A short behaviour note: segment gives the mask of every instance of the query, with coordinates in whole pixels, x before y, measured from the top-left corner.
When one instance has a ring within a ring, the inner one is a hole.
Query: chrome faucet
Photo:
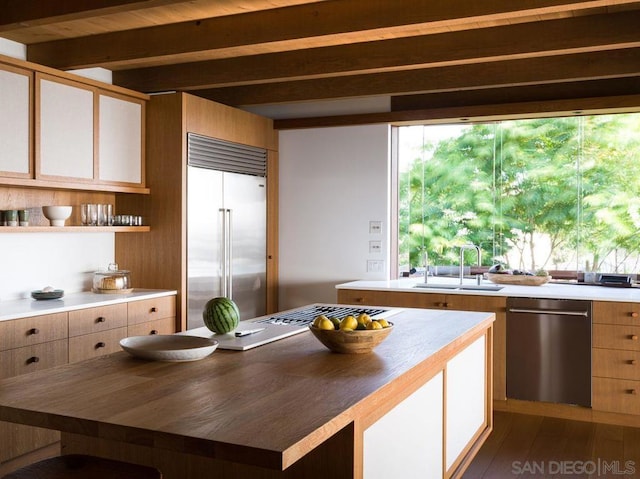
[[[428,259],[428,255],[427,251],[424,251],[424,271],[425,269],[424,276],[424,282],[425,284],[428,283],[428,274],[429,266]]]
[[[461,246],[460,251],[460,272],[459,274],[460,284],[463,284],[464,272],[464,254],[465,250],[475,249],[477,253],[477,262],[478,266],[481,266],[481,250],[479,246],[471,244]],[[481,284],[482,275],[477,273],[476,280],[478,285]]]

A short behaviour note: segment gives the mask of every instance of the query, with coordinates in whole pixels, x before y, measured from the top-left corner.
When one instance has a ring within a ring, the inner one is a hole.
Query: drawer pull
[[[629,313],[629,317],[630,316],[634,318],[637,318],[639,315],[639,313],[634,311],[634,312]]]
[[[95,345],[95,349],[103,348],[107,345],[103,342],[99,342]]]
[[[34,356],[27,359],[27,364],[38,363],[40,361],[39,357],[35,356]]]
[[[28,334],[31,335],[39,334],[39,329],[37,328],[33,328],[29,330]]]
[[[447,308],[449,307],[449,303],[445,302],[439,303],[439,306],[442,307]]]
[[[364,298],[360,297],[359,298],[355,298],[355,302],[358,303],[362,303],[364,302]]]
[[[154,330],[156,329],[150,331],[150,335],[157,335],[159,333],[158,330]]]
[[[631,365],[636,365],[637,363],[638,362],[634,359],[632,359],[628,361],[628,364]]]
[[[96,322],[99,323],[104,323],[106,320],[106,318],[101,316],[101,317],[96,318]]]
[[[635,395],[636,393],[636,389],[629,389],[625,392],[628,394]]]
[[[638,335],[632,334],[634,335],[629,335],[629,339],[635,341],[639,340],[638,339]]]
[[[157,308],[156,307],[152,307],[150,310],[151,313],[153,313],[157,312]]]

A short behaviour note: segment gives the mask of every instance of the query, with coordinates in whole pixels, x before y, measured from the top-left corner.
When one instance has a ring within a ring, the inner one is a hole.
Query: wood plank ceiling
[[[457,108],[463,114],[483,105],[508,105],[543,102],[568,102],[575,107],[575,99],[611,98],[611,106],[637,102],[640,85],[640,1],[614,0],[570,1],[566,0],[238,0],[5,0],[0,15],[0,36],[27,45],[27,60],[65,70],[100,66],[113,71],[113,83],[142,92],[185,91],[233,106],[249,106],[383,97],[390,98],[390,110],[398,121],[416,119]]]

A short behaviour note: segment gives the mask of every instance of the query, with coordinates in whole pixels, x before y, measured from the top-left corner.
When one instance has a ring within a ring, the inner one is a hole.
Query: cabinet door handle
[[[629,335],[629,339],[635,341],[639,340],[638,339],[638,335],[632,334],[634,335]]]
[[[39,334],[39,329],[37,328],[33,328],[29,330],[28,334],[31,335]]]
[[[99,323],[104,323],[106,320],[106,318],[101,316],[101,317],[96,318],[96,322]]]
[[[153,313],[157,312],[157,308],[156,307],[152,307],[150,310],[151,313]]]
[[[628,394],[635,395],[636,393],[636,389],[629,389],[625,392]]]
[[[156,329],[150,331],[150,335],[156,335],[158,334],[158,330],[154,330]]]
[[[28,363],[26,364],[38,363],[40,359],[36,356],[31,356],[33,357],[28,358],[26,362]]]
[[[637,318],[639,315],[639,313],[634,311],[634,312],[629,313],[629,317],[630,316],[634,318]]]
[[[103,342],[99,342],[95,345],[95,349],[103,348],[107,345]]]
[[[637,361],[634,359],[632,359],[628,361],[628,364],[631,365],[636,365]]]

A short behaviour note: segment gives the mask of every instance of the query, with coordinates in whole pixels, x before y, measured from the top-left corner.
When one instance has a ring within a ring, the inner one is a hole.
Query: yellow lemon
[[[342,319],[340,323],[340,330],[354,330],[358,327],[358,323],[355,317],[351,315],[349,315]]]
[[[386,328],[390,326],[390,325],[386,319],[380,319],[378,320],[377,320],[383,328]]]
[[[320,320],[317,327],[320,329],[327,330],[334,330],[335,328],[333,322],[327,318],[325,317]]]
[[[322,314],[315,317],[313,323],[311,324],[315,327],[319,327],[321,320],[326,319],[328,318],[324,315]]]
[[[369,315],[365,313],[361,313],[357,318],[357,322],[358,324],[357,329],[362,330],[362,329],[366,329],[367,324],[371,322],[371,319]]]
[[[383,327],[378,320],[374,320],[367,324],[367,328],[368,330],[372,330],[383,329]]]

